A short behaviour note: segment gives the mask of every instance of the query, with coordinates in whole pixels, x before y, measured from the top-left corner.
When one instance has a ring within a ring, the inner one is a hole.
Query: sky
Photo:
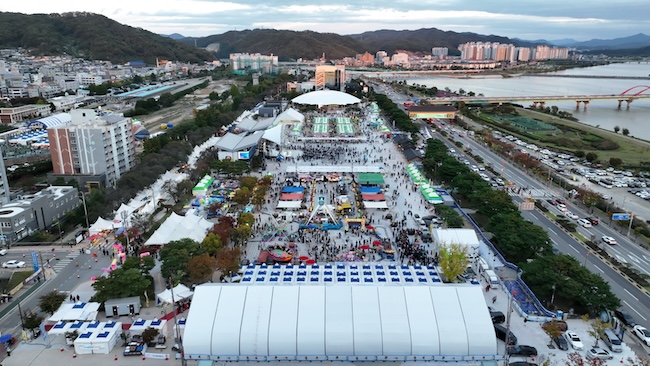
[[[436,28],[448,31],[477,33],[487,35],[491,34],[528,40],[546,39],[551,40],[570,38],[581,41],[597,38],[608,39],[643,33],[650,34],[650,0],[592,0],[588,1],[566,0],[340,0],[251,0],[231,1],[209,0],[110,0],[106,1],[88,0],[34,0],[26,1],[10,0],[0,3],[0,11],[27,13],[58,13],[78,11],[98,13],[125,24],[161,34],[179,33],[185,36],[205,36],[235,30],[266,28],[300,31],[307,30],[336,33],[344,35],[384,29],[401,30],[405,29]]]

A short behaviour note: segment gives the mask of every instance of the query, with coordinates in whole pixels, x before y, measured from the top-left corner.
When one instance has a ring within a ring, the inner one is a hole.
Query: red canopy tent
[[[305,261],[309,259],[309,257],[307,256],[300,256],[299,259],[301,261]]]
[[[312,265],[316,263],[317,262],[313,259],[308,259],[306,262],[307,265]]]
[[[385,201],[385,197],[383,193],[377,193],[373,194],[369,193],[366,193],[362,194],[362,199],[365,201]]]
[[[283,193],[281,196],[280,200],[286,201],[301,200],[302,200],[303,196],[303,193]]]
[[[361,244],[360,249],[365,250],[371,249],[370,248],[370,246],[366,245],[362,245]]]

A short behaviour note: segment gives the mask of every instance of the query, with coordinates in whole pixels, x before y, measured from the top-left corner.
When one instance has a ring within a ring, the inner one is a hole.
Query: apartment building
[[[11,108],[0,108],[0,122],[4,124],[14,124],[23,122],[42,117],[50,116],[51,112],[51,108],[49,104],[39,105],[41,104],[35,104],[33,105],[28,105],[19,107]]]
[[[52,177],[56,178],[60,176],[77,179],[81,185],[89,189],[115,185],[116,181],[135,165],[135,144],[132,129],[132,120],[119,114],[97,114],[94,110],[86,109],[70,110],[72,121],[70,125],[52,127],[47,130],[50,143],[50,153],[52,160],[54,172]]]
[[[344,65],[317,65],[315,72],[315,84],[316,90],[330,89],[332,90],[343,91],[345,86],[345,78],[346,78]]]
[[[229,56],[230,66],[233,74],[238,74],[243,75],[252,73],[271,74],[277,73],[278,69],[278,57],[273,55],[262,55],[258,53],[253,54],[245,53],[234,53]]]

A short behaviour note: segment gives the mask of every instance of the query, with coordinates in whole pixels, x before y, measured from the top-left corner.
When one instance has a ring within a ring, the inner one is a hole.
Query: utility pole
[[[87,207],[85,199],[85,193],[80,191],[81,196],[84,209],[86,226],[86,229],[89,229],[90,227],[89,223]]]
[[[43,260],[42,253],[43,252],[39,251],[39,256],[41,264],[41,267],[43,275],[44,281],[47,280],[46,270],[45,266],[45,262]]]
[[[179,345],[179,350],[181,354],[181,365],[186,366],[187,364],[184,355],[184,348],[182,343],[182,339],[180,335],[179,327],[177,319],[174,294],[173,289],[174,291],[173,282],[170,276],[169,280],[169,285],[171,290],[172,302],[172,308],[174,320],[175,332],[176,337],[175,338],[176,343]]]

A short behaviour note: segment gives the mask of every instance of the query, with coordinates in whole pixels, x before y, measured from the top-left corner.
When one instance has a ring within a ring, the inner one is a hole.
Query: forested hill
[[[141,60],[152,64],[156,58],[191,62],[198,62],[213,59],[212,55],[206,51],[179,42],[145,30],[124,25],[101,15],[90,13],[36,14],[30,15],[15,13],[0,12],[0,48],[25,48],[37,55],[51,55],[64,54],[98,60],[107,60],[118,63],[122,63],[133,60]]]

